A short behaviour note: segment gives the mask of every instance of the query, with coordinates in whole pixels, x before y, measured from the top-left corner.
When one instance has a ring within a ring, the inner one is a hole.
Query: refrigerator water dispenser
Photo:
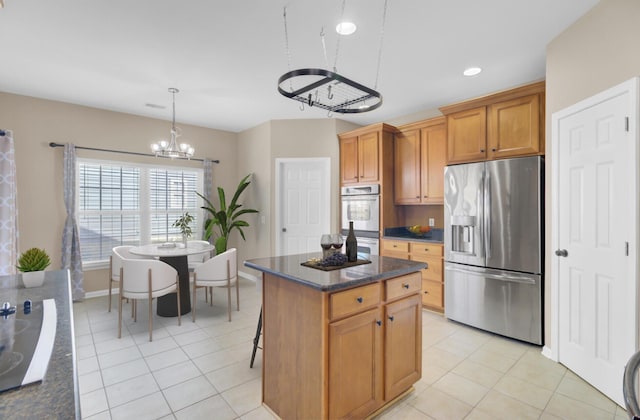
[[[451,251],[453,252],[471,255],[475,255],[475,240],[476,218],[475,216],[452,216],[451,224],[452,242]]]

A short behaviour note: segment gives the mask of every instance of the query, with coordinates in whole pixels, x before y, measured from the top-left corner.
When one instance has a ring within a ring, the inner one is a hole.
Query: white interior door
[[[288,255],[320,251],[320,238],[323,233],[330,233],[330,158],[301,158],[299,159],[279,159],[275,162],[277,167],[276,216],[277,220],[276,227],[276,249],[277,255]]]
[[[636,250],[637,221],[636,202],[637,198],[636,183],[635,89],[621,89],[617,87],[553,116],[558,141],[557,206],[557,249],[555,259],[558,299],[558,353],[559,361],[623,407],[622,383],[625,364],[636,348]]]

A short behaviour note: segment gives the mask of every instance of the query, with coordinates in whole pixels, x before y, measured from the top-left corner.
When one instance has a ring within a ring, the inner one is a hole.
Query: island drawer
[[[420,273],[416,272],[405,276],[395,278],[386,281],[386,300],[389,301],[401,297],[413,294],[420,292],[422,285],[422,278]]]
[[[360,312],[366,309],[377,306],[381,301],[381,287],[380,283],[375,283],[331,294],[330,299],[330,319],[332,320]]]

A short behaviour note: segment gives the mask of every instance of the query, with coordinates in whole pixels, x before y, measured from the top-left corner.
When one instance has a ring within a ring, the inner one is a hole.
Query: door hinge
[[[628,132],[629,132],[629,117],[625,117],[625,131]]]
[[[628,256],[629,256],[629,242],[625,242],[625,255]]]

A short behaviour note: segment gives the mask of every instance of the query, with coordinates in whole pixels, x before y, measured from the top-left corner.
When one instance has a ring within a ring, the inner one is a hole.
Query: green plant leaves
[[[199,193],[197,193],[205,202],[207,206],[200,207],[208,212],[209,218],[205,223],[205,239],[208,239],[215,234],[217,238],[215,242],[216,253],[226,252],[229,235],[236,228],[244,241],[246,239],[242,228],[251,226],[247,222],[238,218],[247,214],[258,213],[258,210],[252,209],[241,209],[242,205],[237,203],[242,194],[250,184],[248,180],[252,174],[249,174],[241,180],[228,206],[226,203],[226,194],[222,187],[217,187],[220,208],[218,209],[207,199]]]
[[[18,260],[18,264],[16,267],[20,272],[42,271],[50,265],[50,259],[48,255],[45,250],[37,248],[31,248],[21,254]]]

